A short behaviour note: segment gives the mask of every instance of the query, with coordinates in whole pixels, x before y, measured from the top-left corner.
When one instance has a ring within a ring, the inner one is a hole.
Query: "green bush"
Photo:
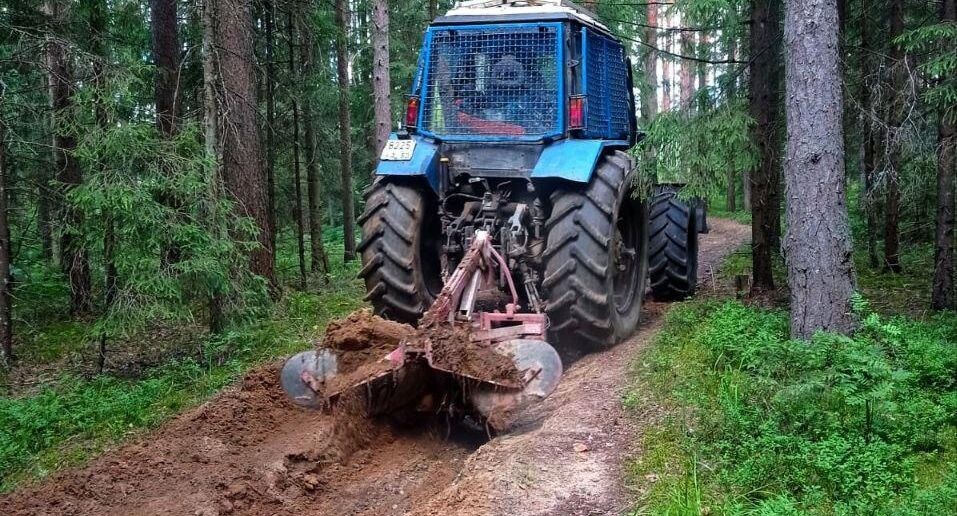
[[[728,514],[882,514],[957,513],[957,394],[957,318],[952,314],[920,323],[902,318],[885,320],[871,314],[863,319],[862,328],[852,338],[821,333],[809,342],[789,340],[787,313],[754,309],[735,302],[693,302],[673,309],[650,355],[644,358],[644,381],[663,393],[684,417],[670,420],[682,442],[672,453],[684,459],[635,461],[635,474],[653,473],[664,476],[642,503],[653,513],[689,513],[673,509],[676,500],[689,498],[681,491],[692,471],[702,506]],[[694,465],[674,467],[690,458]],[[652,448],[661,439],[650,438]]]

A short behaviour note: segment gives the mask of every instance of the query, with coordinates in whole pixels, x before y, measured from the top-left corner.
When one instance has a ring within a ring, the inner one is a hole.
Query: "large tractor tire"
[[[695,204],[686,203],[677,197],[678,189],[671,186],[662,185],[657,188],[653,197],[650,209],[650,220],[651,232],[650,237],[649,270],[652,293],[657,300],[674,301],[686,299],[694,294],[697,284],[698,252],[698,211]]]
[[[588,185],[566,185],[551,194],[551,214],[546,223],[547,236],[544,263],[543,289],[552,338],[564,345],[588,350],[608,347],[629,336],[638,324],[647,276],[647,212],[645,204],[630,197],[634,162],[626,153],[616,152],[603,157]]]
[[[388,319],[411,324],[415,324],[432,303],[442,286],[439,252],[441,232],[437,215],[432,212],[431,193],[416,185],[400,183],[380,178],[374,182],[367,194],[365,211],[359,218],[363,237],[358,249],[361,254],[363,267],[358,275],[364,279],[367,291],[366,300],[371,301],[376,314]]]

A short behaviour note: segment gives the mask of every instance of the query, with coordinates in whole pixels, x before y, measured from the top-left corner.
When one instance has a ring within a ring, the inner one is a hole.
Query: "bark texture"
[[[14,358],[11,293],[11,240],[8,215],[8,174],[6,150],[6,127],[3,117],[4,96],[5,92],[0,84],[0,365],[9,366]]]
[[[906,77],[905,69],[906,65],[902,46],[893,41],[902,34],[904,27],[904,9],[903,0],[890,0],[890,32],[888,37],[891,42],[890,61],[893,89],[889,106],[887,124],[889,132],[886,143],[890,146],[886,183],[887,187],[885,208],[884,249],[884,268],[892,272],[901,272],[899,245],[900,233],[899,229],[900,219],[900,157],[901,149],[899,133],[903,120],[903,93]]]
[[[379,156],[392,130],[391,113],[391,83],[390,66],[389,33],[390,27],[389,6],[387,0],[374,0],[373,4],[372,31],[373,57],[373,86],[375,137],[375,156]]]
[[[643,37],[646,44],[645,46],[642,65],[644,82],[641,89],[641,112],[643,123],[647,128],[657,115],[658,108],[657,95],[657,64],[658,54],[656,50],[658,37],[657,28],[657,22],[658,6],[650,3],[646,7],[646,18],[648,27],[645,28]]]
[[[865,215],[866,227],[866,243],[869,265],[873,268],[877,268],[879,264],[877,249],[878,222],[876,213],[877,207],[875,192],[875,173],[877,165],[876,142],[876,133],[873,122],[873,97],[871,93],[871,81],[873,57],[872,53],[873,37],[870,30],[868,14],[868,0],[862,0],[861,5],[860,31],[861,45],[861,85],[860,98],[862,114],[861,141],[862,139],[861,164],[863,192],[861,196],[861,208]]]
[[[213,9],[212,15],[214,52],[216,69],[217,133],[221,151],[223,181],[226,193],[233,200],[238,215],[250,218],[258,229],[257,239],[259,246],[250,253],[250,268],[253,273],[263,277],[275,288],[276,283],[272,226],[269,219],[268,198],[268,184],[262,161],[262,147],[259,133],[257,96],[253,49],[252,0],[209,0]]]
[[[47,0],[44,7],[50,26],[58,33],[48,38],[46,45],[46,62],[48,74],[48,86],[53,128],[53,152],[58,209],[62,227],[60,238],[60,253],[61,267],[69,279],[71,291],[71,315],[85,314],[92,311],[91,279],[88,256],[75,237],[75,230],[81,222],[81,214],[69,206],[66,197],[74,188],[82,183],[82,174],[78,161],[73,153],[76,147],[76,139],[70,132],[69,121],[72,117],[74,86],[72,72],[64,43],[59,34],[65,26],[67,15],[66,6],[57,0]]]
[[[955,198],[955,166],[957,166],[957,129],[954,118],[957,114],[941,110],[938,131],[938,193],[935,255],[935,266],[932,296],[932,308],[936,310],[957,309],[957,294],[955,294],[955,258],[954,254]],[[953,23],[957,18],[957,0],[943,0],[941,21]]]
[[[773,290],[772,259],[776,251],[780,225],[780,155],[780,141],[778,137],[780,93],[780,42],[779,0],[752,0],[752,20],[750,40],[751,55],[749,111],[755,121],[752,137],[759,150],[759,163],[750,178],[750,199],[752,211],[752,232],[753,288],[756,292]]]
[[[339,92],[340,173],[343,210],[344,261],[349,262],[356,258],[354,201],[353,196],[352,166],[350,95],[350,85],[348,43],[349,22],[348,13],[348,5],[346,0],[336,0],[335,7],[335,18],[338,29],[336,41],[337,69]]]
[[[854,329],[855,323],[851,308],[851,297],[854,291],[854,274],[844,187],[844,153],[842,115],[842,85],[839,58],[837,0],[788,0],[785,20],[787,143],[785,174],[788,229],[784,243],[791,297],[791,331],[794,338],[808,339],[817,331],[848,333]]]
[[[181,101],[179,93],[179,55],[180,49],[177,19],[177,0],[151,0],[150,7],[151,28],[154,63],[156,67],[155,91],[156,115],[157,127],[164,136],[169,137],[176,133]]]
[[[302,106],[302,118],[304,133],[304,140],[303,145],[306,163],[306,175],[308,206],[308,215],[310,239],[311,271],[320,273],[325,277],[329,272],[329,266],[328,257],[324,247],[322,221],[323,212],[322,199],[322,187],[319,166],[316,154],[317,140],[311,102],[305,102]],[[312,81],[314,66],[314,47],[312,35],[312,28],[309,23],[302,23],[300,27],[301,44],[300,49],[300,56],[301,72],[306,81]]]

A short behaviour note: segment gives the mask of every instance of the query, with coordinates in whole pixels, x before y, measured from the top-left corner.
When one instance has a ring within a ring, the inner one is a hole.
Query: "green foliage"
[[[906,32],[897,39],[896,43],[902,45],[910,52],[924,54],[917,69],[928,79],[930,85],[923,93],[925,102],[941,110],[941,114],[953,120],[957,120],[957,23],[951,21],[921,26]]]
[[[636,480],[653,473],[660,478],[640,503],[644,513],[698,514],[704,509],[723,514],[941,514],[941,508],[957,506],[957,414],[954,392],[957,387],[957,318],[951,314],[923,322],[900,318],[887,320],[871,313],[864,317],[861,330],[852,337],[821,334],[808,343],[789,340],[786,313],[754,309],[735,302],[698,302],[678,306],[670,313],[663,331],[638,372],[642,380],[664,394],[676,409],[664,429],[645,438],[644,444],[650,451],[632,464]],[[699,500],[687,509],[688,499]]]
[[[742,98],[713,109],[695,113],[686,110],[674,111],[660,114],[649,127],[645,128],[647,138],[640,144],[646,158],[642,161],[642,174],[649,177],[657,177],[659,182],[685,183],[684,195],[705,197],[723,192],[729,176],[737,180],[743,171],[751,169],[757,163],[750,137],[751,119]]]

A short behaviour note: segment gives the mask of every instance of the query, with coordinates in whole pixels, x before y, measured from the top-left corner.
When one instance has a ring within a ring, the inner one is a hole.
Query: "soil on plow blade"
[[[334,414],[298,408],[287,400],[277,381],[278,363],[249,374],[242,383],[132,443],[109,452],[81,469],[66,471],[40,483],[0,497],[0,514],[104,514],[269,515],[273,514],[340,515],[603,515],[627,513],[629,494],[624,487],[624,459],[641,451],[634,449],[635,436],[661,416],[649,394],[637,418],[623,410],[620,397],[628,385],[627,367],[653,336],[668,305],[647,302],[641,329],[633,338],[605,352],[587,355],[569,366],[554,395],[520,415],[524,425],[512,433],[488,440],[485,434],[430,418],[408,427],[367,419],[346,419],[357,427],[349,428]],[[749,228],[729,221],[713,220],[710,235],[702,235],[699,274],[706,279],[724,256],[748,240]],[[351,436],[347,447],[337,433]]]

